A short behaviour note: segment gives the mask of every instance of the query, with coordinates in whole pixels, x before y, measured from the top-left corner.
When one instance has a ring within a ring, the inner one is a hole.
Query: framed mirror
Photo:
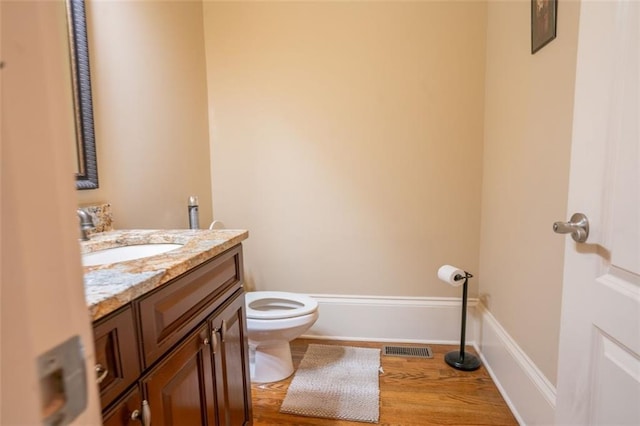
[[[76,157],[77,161],[76,180],[76,188],[81,190],[98,188],[97,159],[93,115],[93,105],[91,89],[89,58],[86,24],[85,5],[85,0],[67,0],[68,26],[69,24],[70,55],[76,135]]]

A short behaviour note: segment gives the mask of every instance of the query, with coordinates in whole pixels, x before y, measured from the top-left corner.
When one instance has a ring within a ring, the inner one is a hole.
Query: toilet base
[[[258,347],[253,347],[250,343],[250,374],[251,382],[258,383],[266,383],[279,381],[288,378],[294,371],[289,342],[285,342],[266,345],[262,345]]]

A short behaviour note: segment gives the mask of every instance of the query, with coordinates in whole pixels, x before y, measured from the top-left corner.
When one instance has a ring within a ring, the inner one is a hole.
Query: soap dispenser
[[[198,201],[198,196],[190,196],[188,203],[189,225],[189,229],[199,229],[199,224]]]

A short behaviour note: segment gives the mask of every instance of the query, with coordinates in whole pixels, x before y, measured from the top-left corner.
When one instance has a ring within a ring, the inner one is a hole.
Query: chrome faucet
[[[84,210],[79,208],[76,212],[80,220],[80,230],[81,240],[85,241],[89,241],[88,231],[94,228],[94,224],[91,216],[88,212]]]

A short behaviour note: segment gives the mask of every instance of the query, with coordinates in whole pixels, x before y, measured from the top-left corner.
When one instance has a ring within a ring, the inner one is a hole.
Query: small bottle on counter
[[[189,224],[189,229],[199,229],[199,224],[198,201],[198,196],[190,196],[188,204]]]

